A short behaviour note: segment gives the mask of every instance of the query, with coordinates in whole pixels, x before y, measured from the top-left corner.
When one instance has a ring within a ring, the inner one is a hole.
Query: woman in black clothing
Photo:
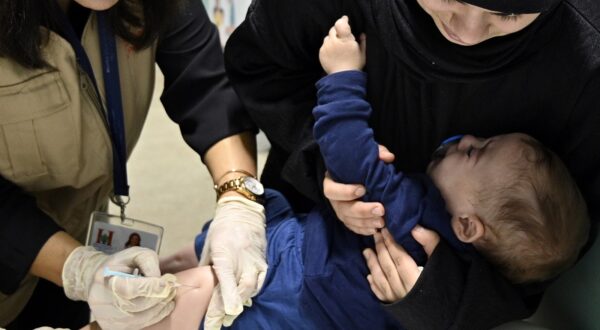
[[[342,15],[348,15],[355,34],[365,33],[367,38],[368,99],[374,110],[370,123],[380,144],[399,156],[394,162],[399,171],[423,171],[435,146],[447,136],[466,132],[485,137],[517,130],[530,134],[555,151],[567,165],[585,195],[593,219],[598,220],[598,201],[600,197],[600,103],[597,96],[600,87],[600,3],[589,0],[466,0],[340,0],[326,1],[256,0],[250,8],[245,21],[232,35],[226,47],[226,69],[235,88],[254,120],[270,139],[272,146],[262,178],[265,185],[282,191],[299,211],[326,200],[322,195],[325,170],[312,134],[311,111],[315,104],[315,83],[323,74],[318,62],[318,50],[331,25]],[[539,286],[514,287],[509,285],[476,255],[455,255],[441,242],[410,294],[389,309],[409,328],[489,328],[507,320],[525,317],[535,310],[542,290]],[[360,186],[339,184],[325,178],[325,193],[338,216],[350,229],[366,235],[384,224],[381,204],[356,201],[362,194]]]

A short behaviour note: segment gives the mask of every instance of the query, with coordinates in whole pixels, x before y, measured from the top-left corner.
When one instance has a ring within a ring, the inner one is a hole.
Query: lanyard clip
[[[130,197],[128,196],[114,195],[109,199],[116,205],[120,207],[120,214],[121,222],[124,223],[126,218],[125,214],[125,210],[126,206],[130,201]]]

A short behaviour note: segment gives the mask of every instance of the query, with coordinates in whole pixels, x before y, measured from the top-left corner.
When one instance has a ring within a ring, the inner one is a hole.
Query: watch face
[[[262,184],[256,179],[251,177],[246,177],[244,180],[244,184],[245,188],[249,190],[251,192],[256,195],[262,195],[264,192],[264,188]]]

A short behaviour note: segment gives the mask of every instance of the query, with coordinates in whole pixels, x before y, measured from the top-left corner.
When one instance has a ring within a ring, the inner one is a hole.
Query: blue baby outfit
[[[254,299],[252,306],[248,308],[236,319],[231,328],[236,329],[361,329],[369,328],[382,329],[398,329],[402,326],[383,309],[381,304],[371,291],[366,278],[368,271],[361,252],[364,247],[372,244],[372,238],[359,236],[350,232],[327,210],[318,208],[306,215],[295,215],[287,201],[279,192],[267,189],[265,206],[267,223],[267,261],[269,266],[262,289]],[[210,222],[195,239],[196,254],[200,257]]]
[[[329,208],[317,207],[305,215],[294,214],[286,199],[278,192],[266,189],[266,208],[267,261],[269,266],[262,290],[253,300],[253,305],[238,316],[231,329],[402,329],[401,322],[386,312],[371,290],[366,277],[369,272],[361,252],[367,247],[373,247],[373,238],[353,234],[336,217]],[[364,100],[366,75],[357,71],[349,71],[326,76],[317,83],[319,104],[314,110],[316,120],[314,132],[328,169],[333,177],[341,182],[364,184],[367,188],[366,201],[381,201],[386,208],[386,225],[391,233],[420,264],[424,264],[426,255],[409,233],[416,223],[435,230],[458,251],[472,250],[472,246],[461,243],[455,236],[450,226],[450,218],[438,190],[426,175],[408,175],[396,172],[394,167],[379,161],[377,144],[367,123],[371,110],[369,104]],[[196,254],[201,255],[208,224],[196,239]]]
[[[430,178],[424,174],[409,174],[398,172],[392,164],[387,164],[379,159],[379,150],[374,138],[374,133],[367,123],[373,109],[366,100],[366,73],[359,71],[344,71],[326,76],[317,82],[318,94],[318,106],[312,111],[316,121],[313,132],[319,146],[327,168],[332,178],[340,183],[359,183],[366,187],[367,193],[362,200],[381,202],[385,208],[386,226],[395,238],[411,255],[420,264],[424,264],[426,257],[421,247],[410,233],[417,223],[436,231],[457,251],[473,251],[472,246],[461,242],[456,237],[450,225],[450,215],[446,212],[444,200]],[[399,157],[410,157],[410,155],[395,155]]]

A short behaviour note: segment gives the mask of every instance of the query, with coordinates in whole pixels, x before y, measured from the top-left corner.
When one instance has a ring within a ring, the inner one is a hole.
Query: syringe
[[[105,267],[103,271],[103,275],[104,277],[108,277],[115,276],[125,278],[139,278],[144,276],[138,274],[139,270],[137,268],[135,269],[133,274],[122,272],[112,270],[107,267]],[[183,286],[185,287],[196,288],[200,288],[198,287],[179,283],[175,281],[169,281],[175,288]]]

